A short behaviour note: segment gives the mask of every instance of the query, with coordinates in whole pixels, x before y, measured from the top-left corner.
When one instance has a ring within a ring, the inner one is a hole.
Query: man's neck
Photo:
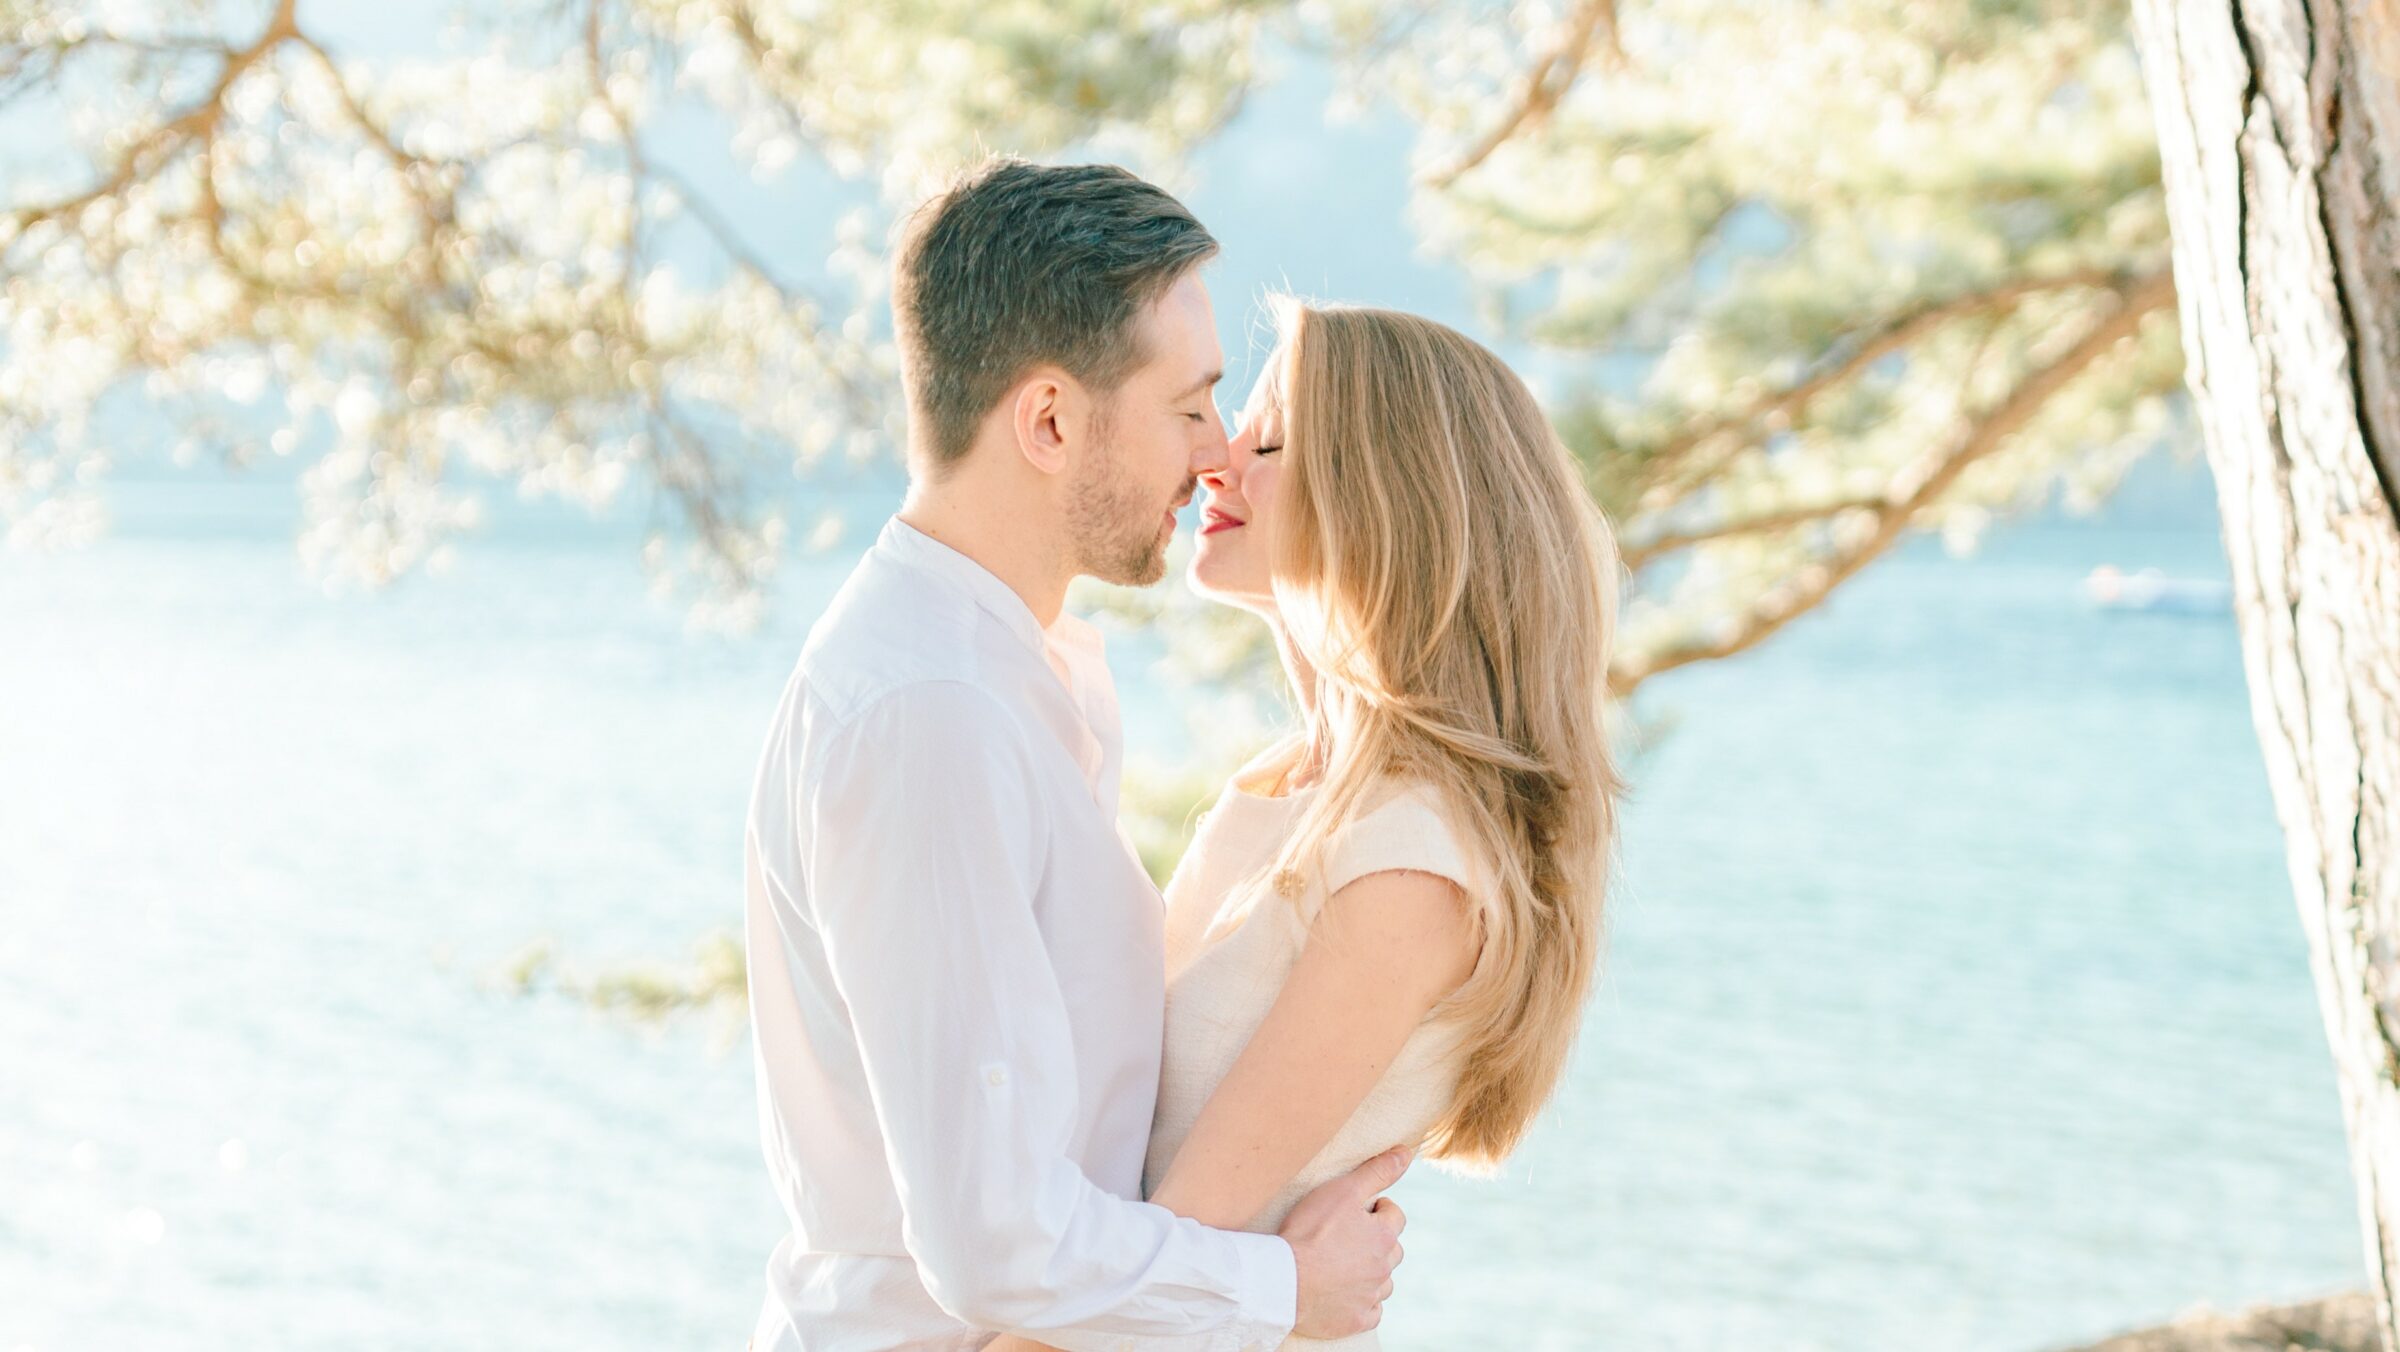
[[[1053,532],[1037,525],[1027,529],[1039,512],[1011,510],[1004,494],[981,492],[962,477],[938,485],[913,486],[897,516],[902,522],[985,568],[1019,596],[1045,630],[1058,618],[1072,573],[1065,563]]]

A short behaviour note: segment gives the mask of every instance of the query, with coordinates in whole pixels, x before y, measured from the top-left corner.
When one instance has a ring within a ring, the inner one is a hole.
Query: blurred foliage
[[[736,932],[712,932],[696,942],[692,957],[683,963],[652,960],[588,967],[559,958],[555,942],[547,938],[534,941],[486,974],[485,984],[512,995],[529,996],[553,990],[642,1026],[652,1026],[672,1015],[690,1012],[703,1016],[709,1026],[711,1045],[721,1051],[737,1043],[748,1026],[747,975],[741,935]]]
[[[1120,802],[1120,816],[1144,867],[1156,884],[1163,888],[1187,846],[1201,814],[1211,806],[1224,787],[1232,767],[1190,765],[1171,771],[1128,776]]]
[[[0,172],[0,518],[11,541],[77,540],[100,527],[97,487],[116,455],[95,430],[104,400],[123,388],[175,419],[178,456],[249,460],[308,449],[302,555],[329,579],[380,583],[424,564],[479,518],[463,469],[593,506],[645,490],[659,516],[646,556],[664,579],[692,579],[703,615],[746,621],[782,548],[827,532],[788,521],[790,477],[892,453],[897,425],[880,250],[892,214],[985,149],[1122,160],[1175,185],[1188,155],[1293,58],[1334,71],[1337,111],[1395,111],[1415,128],[1413,229],[1476,282],[1488,337],[1532,345],[1536,381],[1623,545],[1630,584],[1611,685],[1621,700],[1659,672],[1747,650],[1809,610],[1913,530],[1967,551],[1995,519],[2050,500],[2093,509],[2137,457],[2173,436],[2182,367],[2155,146],[2122,4],[2081,0],[1152,0],[925,0],[861,6],[778,0],[584,0],[460,11],[458,56],[396,57],[334,48],[292,0],[258,4],[244,21],[211,0],[0,0],[0,124],[61,153]],[[777,257],[741,231],[659,147],[697,117],[761,176],[806,157],[860,188],[826,259]],[[1155,630],[1176,672],[1261,726],[1275,679],[1256,621],[1166,589],[1085,594],[1123,623]],[[1167,866],[1211,780],[1177,775],[1132,790],[1129,828],[1154,872]],[[632,1006],[713,987],[657,972],[593,993]],[[696,231],[725,265],[706,281],[662,261],[664,239]],[[1195,740],[1213,753],[1257,744],[1246,733]]]
[[[0,172],[0,519],[13,541],[85,539],[101,525],[96,484],[116,456],[94,429],[103,398],[129,383],[178,425],[177,458],[291,455],[319,428],[329,446],[308,465],[302,554],[327,580],[379,584],[424,564],[481,515],[460,468],[598,508],[638,483],[682,524],[660,521],[645,555],[662,579],[691,578],[703,613],[745,622],[791,530],[776,484],[838,455],[872,459],[893,447],[895,378],[877,314],[883,282],[879,212],[852,210],[813,284],[759,247],[644,140],[651,127],[679,116],[714,116],[738,159],[763,176],[806,150],[853,176],[874,165],[886,203],[909,201],[985,143],[1041,151],[1084,139],[1156,156],[1220,125],[1250,77],[1258,23],[1241,5],[1126,10],[1107,4],[800,6],[612,0],[462,10],[466,55],[431,60],[335,50],[291,0],[228,28],[210,0],[90,4],[0,2],[0,112],[13,144],[55,143],[60,154]],[[701,284],[662,260],[661,237],[675,224],[698,230],[725,260],[724,280]]]
[[[1417,203],[1424,238],[1489,282],[1495,319],[1598,370],[1604,358],[1633,359],[1637,380],[1582,380],[1553,409],[1637,571],[1615,683],[1621,692],[1672,666],[1738,652],[1810,608],[1909,529],[1936,530],[1963,551],[1995,515],[2036,505],[2060,488],[2069,507],[2090,509],[2164,430],[2182,376],[2154,134],[2121,6],[2032,0],[1848,0],[1818,5],[1647,0],[1596,28],[1586,75],[1478,160],[1475,130],[1543,91],[1508,79],[1529,66],[1514,33],[1468,24],[1419,27],[1366,64],[1361,79],[1408,110],[1426,133],[1429,184]],[[1440,148],[1463,143],[1472,163],[1440,160]]]
[[[72,3],[0,3],[0,118],[61,128],[57,162],[10,167],[0,204],[0,517],[15,540],[88,536],[111,451],[92,430],[103,396],[133,381],[182,428],[178,453],[245,461],[326,433],[306,475],[304,555],[329,577],[379,582],[421,565],[478,515],[458,467],[597,506],[638,484],[664,514],[648,557],[740,621],[794,531],[775,478],[893,446],[894,382],[880,314],[885,218],[985,148],[1122,158],[1173,182],[1184,156],[1294,53],[1331,65],[1345,109],[1394,108],[1418,129],[1418,233],[1479,281],[1492,333],[1540,345],[1556,418],[1625,543],[1633,583],[1616,685],[1754,645],[1914,529],[1967,549],[1993,518],[2051,495],[2088,509],[2164,431],[2180,372],[2155,152],[2122,6],[2063,0],[1579,0],[1539,3],[1241,0],[825,6],[763,0],[584,0],[460,12],[459,55],[434,59],[333,50],[289,0],[233,24],[208,0]],[[867,186],[824,262],[769,257],[651,148],[655,126],[697,113],[717,120],[736,158],[766,175],[804,155]],[[724,255],[725,277],[703,285],[659,259],[669,228],[697,228]]]

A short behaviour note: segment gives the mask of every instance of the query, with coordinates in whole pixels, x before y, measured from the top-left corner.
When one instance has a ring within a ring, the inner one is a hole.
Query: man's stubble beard
[[[1161,581],[1165,574],[1165,555],[1172,531],[1160,529],[1160,516],[1172,503],[1151,504],[1121,471],[1122,459],[1111,444],[1112,420],[1104,411],[1094,422],[1095,466],[1071,490],[1068,506],[1068,524],[1080,572],[1116,585],[1147,586]],[[1188,481],[1181,496],[1187,498],[1196,488],[1196,479]]]

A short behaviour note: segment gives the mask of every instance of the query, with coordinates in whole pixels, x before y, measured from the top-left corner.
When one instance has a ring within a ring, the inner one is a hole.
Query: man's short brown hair
[[[1185,272],[1217,253],[1218,243],[1176,198],[1121,168],[1107,165],[1048,166],[994,156],[919,206],[902,225],[894,267],[895,326],[917,439],[939,475],[966,456],[982,418],[1016,380],[1038,363],[1053,363],[1102,394],[1112,391],[1143,359],[1134,322],[1142,307],[1167,292]]]

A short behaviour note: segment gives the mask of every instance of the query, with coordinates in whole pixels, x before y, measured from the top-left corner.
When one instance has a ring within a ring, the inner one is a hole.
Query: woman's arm
[[[1246,1227],[1348,1121],[1432,1007],[1461,985],[1473,971],[1481,938],[1461,890],[1447,879],[1417,871],[1386,871],[1357,878],[1329,899],[1268,1015],[1206,1104],[1150,1201],[1215,1228]],[[987,1346],[986,1352],[1038,1352],[1046,1346],[1010,1334]]]
[[[1325,904],[1268,1015],[1205,1106],[1150,1200],[1213,1227],[1235,1229],[1246,1227],[1350,1119],[1431,1008],[1462,984],[1474,968],[1479,942],[1477,927],[1460,889],[1446,878],[1410,870],[1368,873],[1343,887]]]

